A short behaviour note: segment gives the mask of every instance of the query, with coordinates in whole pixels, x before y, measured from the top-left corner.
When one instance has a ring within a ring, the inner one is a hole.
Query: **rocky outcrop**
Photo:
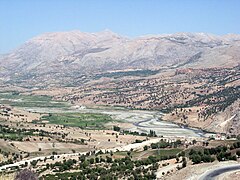
[[[240,128],[239,130],[240,124],[240,99],[239,99],[229,106],[222,112],[220,112],[216,114],[212,117],[206,120],[206,122],[212,122],[203,128],[206,129],[206,130],[220,133],[224,133],[228,135],[236,135],[240,134]]]

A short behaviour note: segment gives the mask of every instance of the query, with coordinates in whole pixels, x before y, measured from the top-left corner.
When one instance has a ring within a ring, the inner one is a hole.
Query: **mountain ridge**
[[[38,76],[51,73],[59,73],[64,75],[66,72],[93,73],[115,70],[134,69],[149,69],[170,68],[181,68],[192,67],[190,68],[220,67],[237,66],[240,62],[240,56],[238,52],[240,45],[240,35],[236,34],[230,34],[221,36],[204,33],[184,33],[166,34],[141,36],[136,38],[130,38],[122,36],[108,30],[95,33],[88,33],[75,30],[76,31],[46,33],[35,37],[29,40],[18,48],[8,54],[0,56],[1,75],[10,79],[17,75],[35,74]]]

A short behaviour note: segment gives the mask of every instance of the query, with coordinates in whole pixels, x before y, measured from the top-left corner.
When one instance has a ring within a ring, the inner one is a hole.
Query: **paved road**
[[[150,145],[150,144],[159,142],[162,138],[155,138],[145,141],[141,142],[143,143],[138,143],[130,144],[118,147],[107,149],[100,149],[104,152],[109,151],[107,152],[113,151],[111,152],[122,151],[130,151],[131,149],[135,150],[143,148],[146,145]],[[5,170],[11,168],[18,166],[23,165],[27,162],[29,165],[31,161],[36,160],[44,160],[45,158],[50,159],[51,155],[47,156],[45,156],[37,157],[26,160],[24,160],[10,164],[4,165],[0,167],[0,172]],[[65,157],[72,157],[82,155],[87,153],[89,152],[79,152],[81,153],[76,153],[64,154],[54,155],[54,159],[57,159]],[[96,152],[100,151],[101,150],[97,150]]]
[[[214,180],[214,179],[222,174],[226,173],[227,172],[238,170],[240,170],[240,164],[236,165],[231,165],[223,167],[219,167],[219,168],[208,171],[203,174],[199,179],[200,180]]]

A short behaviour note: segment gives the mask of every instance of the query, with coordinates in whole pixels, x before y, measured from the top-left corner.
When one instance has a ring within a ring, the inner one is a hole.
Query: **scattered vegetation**
[[[103,77],[107,77],[116,79],[119,78],[126,76],[139,76],[143,77],[157,74],[158,72],[159,74],[159,70],[137,70],[133,71],[128,71],[112,72],[99,74],[95,75],[94,79],[99,79]]]
[[[195,165],[196,164],[203,162],[212,162],[216,160],[221,161],[233,160],[237,160],[237,156],[239,151],[240,150],[234,151],[233,150],[240,148],[240,141],[233,143],[233,145],[229,147],[225,146],[218,146],[214,148],[205,148],[201,150],[197,150],[191,149],[189,153],[189,157]]]

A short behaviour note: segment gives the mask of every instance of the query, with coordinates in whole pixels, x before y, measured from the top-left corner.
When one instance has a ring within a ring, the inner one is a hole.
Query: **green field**
[[[131,155],[133,158],[134,159],[143,159],[148,157],[151,156],[163,157],[174,156],[178,154],[178,153],[182,151],[183,150],[178,148],[175,148],[171,149],[159,149],[159,151],[157,150],[150,150],[138,152],[132,152]],[[127,156],[127,152],[115,152],[114,155],[126,157],[124,156]]]
[[[106,115],[98,113],[84,113],[66,112],[68,111],[70,106],[67,102],[59,101],[53,101],[51,97],[49,96],[43,96],[27,95],[21,94],[14,92],[0,92],[0,104],[6,104],[15,107],[32,108],[30,109],[39,108],[53,109],[55,108],[60,109],[60,113],[49,113],[49,115],[43,116],[41,120],[45,120],[49,121],[50,124],[55,124],[68,126],[79,127],[86,129],[104,129],[104,124],[105,124],[112,121],[112,118],[108,115]],[[34,122],[37,123],[41,123],[41,121],[37,121],[39,122]]]
[[[112,121],[112,119],[109,115],[90,113],[56,113],[52,114],[47,115],[49,116],[44,116],[40,119],[43,120],[49,121],[50,124],[56,124],[68,126],[79,127],[86,129],[104,129],[104,124],[105,124]]]
[[[67,103],[60,101],[53,101],[51,97],[49,96],[42,96],[28,95],[24,95],[14,92],[0,92],[0,104],[5,104],[17,107],[28,107],[35,108],[33,107],[47,108],[67,108],[69,105]]]
[[[181,153],[182,149],[175,148],[173,149],[161,149],[158,151],[159,150],[155,150],[151,151],[153,152],[152,156],[153,155],[159,156],[157,155],[162,156],[170,156],[177,155],[180,151]]]

